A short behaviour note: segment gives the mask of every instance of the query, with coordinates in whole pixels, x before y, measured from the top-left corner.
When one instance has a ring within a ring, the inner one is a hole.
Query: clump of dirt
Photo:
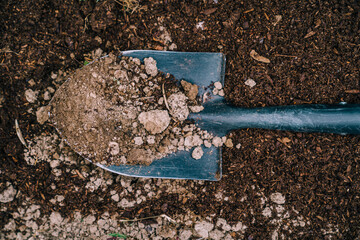
[[[101,58],[75,71],[63,85],[56,92],[51,102],[50,118],[62,136],[75,151],[93,161],[108,165],[133,164],[142,164],[149,165],[154,159],[158,159],[177,151],[194,149],[192,156],[196,159],[201,158],[203,151],[201,145],[206,141],[205,147],[210,147],[213,139],[212,135],[198,128],[193,124],[185,121],[190,113],[201,111],[202,107],[199,102],[198,91],[198,86],[185,81],[177,81],[170,75],[158,71],[155,60],[147,57],[142,64],[139,59],[124,56],[120,58],[111,54],[107,57]]]

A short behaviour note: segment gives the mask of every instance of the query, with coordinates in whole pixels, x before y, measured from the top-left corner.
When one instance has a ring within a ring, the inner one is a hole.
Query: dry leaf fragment
[[[202,14],[209,15],[213,13],[218,9],[216,8],[211,8],[207,9],[201,12],[204,13]]]
[[[225,27],[229,28],[233,26],[239,19],[241,14],[241,11],[239,10],[234,10],[236,11],[232,12],[228,20],[224,22],[223,23]]]
[[[287,143],[291,142],[291,140],[289,138],[285,137],[286,138],[282,138],[282,142],[286,144]]]
[[[265,63],[270,63],[270,60],[267,58],[259,55],[255,50],[251,50],[250,55],[251,57],[257,61]]]
[[[286,137],[283,138],[281,139],[282,138],[277,138],[277,140],[285,145],[286,147],[291,148],[289,145],[286,145],[292,141],[288,138]]]
[[[312,31],[310,31],[310,32],[306,34],[304,38],[305,38],[305,39],[310,37],[316,34],[316,32]]]

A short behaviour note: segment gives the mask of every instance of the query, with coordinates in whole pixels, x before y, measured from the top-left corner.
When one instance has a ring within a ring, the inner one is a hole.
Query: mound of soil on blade
[[[185,81],[176,81],[168,74],[160,73],[157,68],[155,59],[145,57],[143,65],[138,58],[119,57],[112,55],[99,59],[77,70],[56,92],[51,103],[51,119],[58,130],[71,147],[81,155],[101,164],[113,165],[126,164],[142,164],[149,165],[154,159],[158,159],[179,150],[189,150],[193,147],[198,147],[206,141],[211,142],[213,138],[211,134],[201,130],[192,124],[184,122],[191,111],[198,111],[202,109],[197,100],[198,86],[192,84]],[[194,159],[201,158],[203,151],[200,147],[193,152]],[[212,145],[206,144],[206,148]]]

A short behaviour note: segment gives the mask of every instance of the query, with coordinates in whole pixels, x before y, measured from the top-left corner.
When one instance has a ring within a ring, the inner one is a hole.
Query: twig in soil
[[[285,57],[296,58],[299,56],[287,55],[280,54],[276,54],[273,56],[280,57]]]
[[[20,54],[11,50],[9,46],[5,46],[4,48],[0,49],[0,52],[7,53],[15,53],[16,55],[20,55]]]
[[[85,180],[85,178],[77,169],[75,170],[78,175],[81,179]]]
[[[164,86],[164,82],[162,85],[162,91],[164,100],[166,107],[167,108],[170,113],[171,111],[168,104],[166,96]]]
[[[25,140],[24,139],[22,135],[22,133],[19,127],[17,119],[15,119],[15,125],[16,133],[19,139],[23,145],[27,148],[28,148],[28,147]]]
[[[90,14],[89,14],[85,17],[84,24],[84,28],[83,33],[85,33],[85,32],[88,28],[87,23],[88,25],[88,18]]]
[[[176,223],[176,221],[172,219],[168,216],[164,214],[159,215],[155,216],[154,216],[142,218],[138,218],[126,220],[118,220],[121,222],[132,222],[145,220],[150,219],[159,218],[157,217],[162,217],[169,221],[169,222]]]

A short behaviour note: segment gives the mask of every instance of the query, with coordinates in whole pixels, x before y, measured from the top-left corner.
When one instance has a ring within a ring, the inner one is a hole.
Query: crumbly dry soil
[[[110,55],[99,59],[77,70],[69,76],[67,81],[57,90],[50,104],[50,110],[51,120],[62,136],[73,149],[81,155],[93,161],[108,165],[131,164],[142,164],[149,165],[154,160],[180,150],[189,150],[193,147],[197,147],[193,152],[194,160],[202,157],[203,150],[200,146],[206,141],[206,147],[210,147],[213,139],[212,135],[197,128],[192,123],[184,123],[191,111],[198,111],[202,109],[198,102],[198,86],[194,85],[183,80],[178,82],[169,75],[158,71],[155,59],[145,57],[143,65],[138,58],[118,57],[111,53]],[[221,90],[221,84],[217,82],[217,87]],[[45,112],[41,114],[49,114]]]

